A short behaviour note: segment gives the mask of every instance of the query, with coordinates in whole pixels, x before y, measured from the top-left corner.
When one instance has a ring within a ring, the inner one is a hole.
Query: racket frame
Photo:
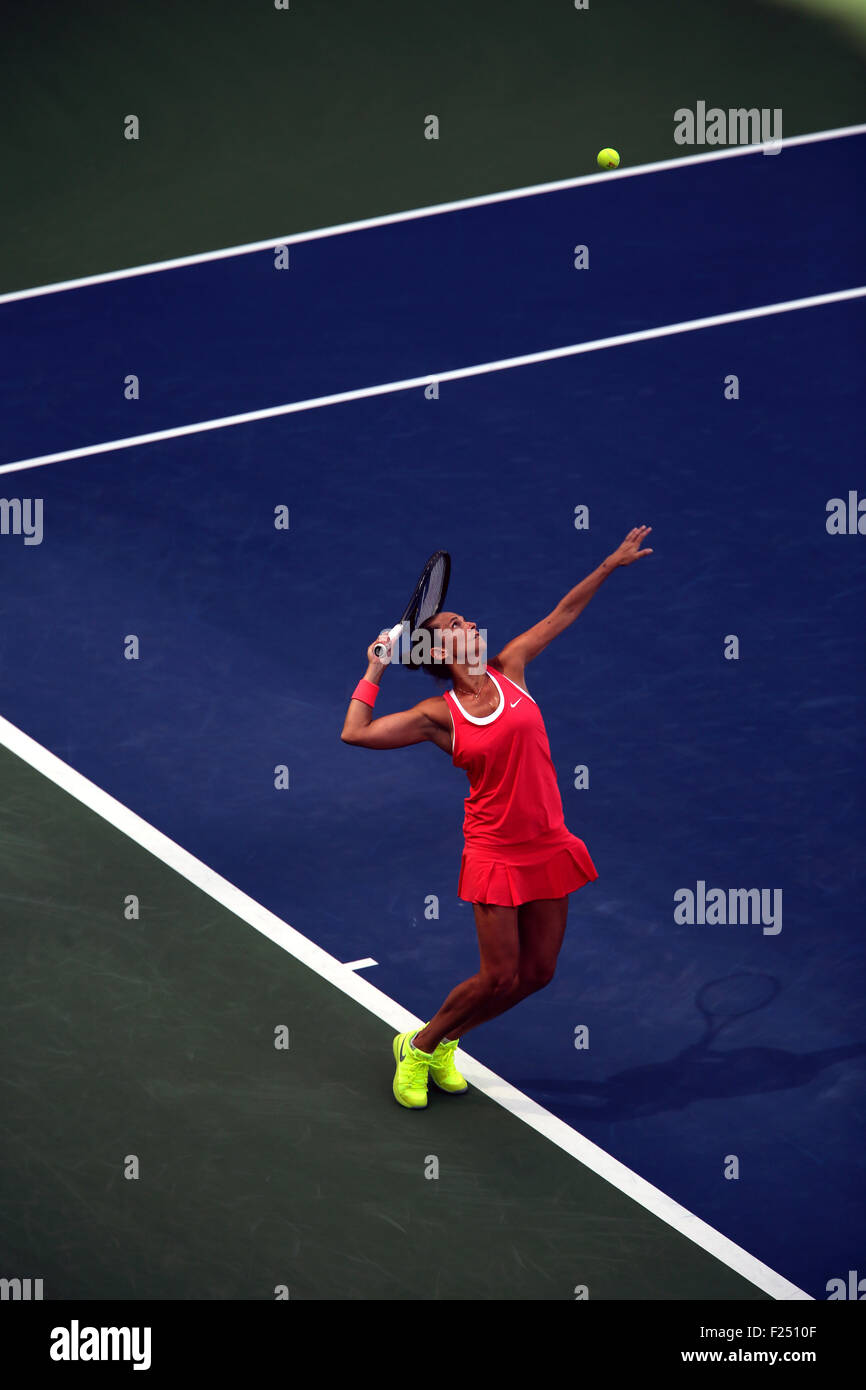
[[[442,605],[448,589],[451,563],[449,551],[438,550],[430,556],[422,569],[409,601],[399,622],[387,632],[392,646],[400,635],[404,624],[416,608],[424,582],[438,560],[444,557],[444,580],[436,609],[429,617],[434,616],[441,611]],[[386,650],[378,641],[373,649],[375,655],[379,660],[383,659]]]

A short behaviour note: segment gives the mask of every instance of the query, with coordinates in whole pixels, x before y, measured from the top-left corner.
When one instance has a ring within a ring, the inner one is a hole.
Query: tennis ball
[[[600,168],[617,168],[620,163],[620,156],[618,152],[611,148],[605,148],[600,151],[597,156],[597,163]]]

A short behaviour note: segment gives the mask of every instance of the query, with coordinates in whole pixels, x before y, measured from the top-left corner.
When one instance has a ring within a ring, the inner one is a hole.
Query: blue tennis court
[[[587,842],[600,878],[572,898],[565,944],[553,984],[466,1041],[472,1057],[816,1300],[863,1258],[862,1112],[865,1050],[863,910],[866,476],[864,472],[864,132],[633,172],[322,234],[185,265],[47,292],[4,296],[0,316],[8,360],[0,384],[4,497],[42,501],[41,543],[28,545],[9,522],[1,539],[0,714],[338,961],[375,960],[363,976],[423,1020],[478,963],[472,909],[456,897],[465,780],[432,745],[375,755],[340,743],[339,731],[369,643],[395,621],[424,558],[440,546],[453,556],[449,603],[487,630],[491,653],[543,616],[637,524],[652,525],[652,557],[611,577],[575,624],[527,669],[528,687],[544,713],[568,827]],[[775,915],[744,921],[677,921],[675,894],[763,892]],[[766,1003],[733,1011],[709,1043],[697,999],[709,984],[769,980]],[[423,673],[394,668],[385,673],[376,715],[405,708],[435,691]],[[845,527],[832,534],[833,498],[844,503]],[[244,993],[243,940],[238,940],[236,991]]]

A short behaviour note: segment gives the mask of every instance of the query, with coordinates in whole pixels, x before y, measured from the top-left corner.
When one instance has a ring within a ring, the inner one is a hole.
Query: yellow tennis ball
[[[620,155],[615,149],[609,148],[605,148],[600,151],[597,156],[597,163],[600,168],[617,168],[620,163]]]

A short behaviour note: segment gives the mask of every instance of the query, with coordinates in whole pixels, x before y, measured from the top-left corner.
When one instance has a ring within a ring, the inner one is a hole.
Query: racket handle
[[[400,635],[402,631],[402,621],[389,631],[388,636],[391,642],[392,646]],[[374,648],[375,655],[380,659],[384,657],[386,649],[378,643]]]

